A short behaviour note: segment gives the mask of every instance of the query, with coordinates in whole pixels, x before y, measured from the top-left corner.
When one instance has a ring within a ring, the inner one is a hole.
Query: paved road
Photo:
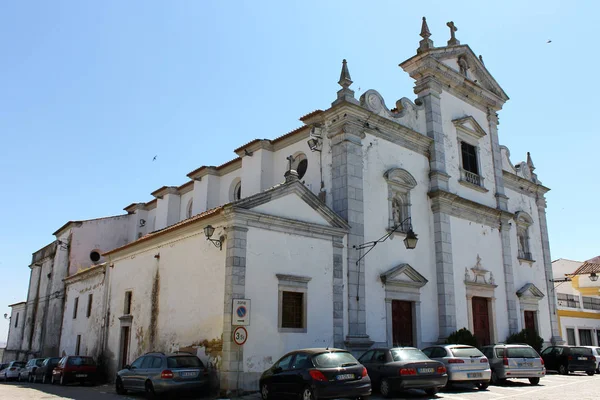
[[[501,386],[490,386],[488,390],[481,391],[467,387],[461,387],[439,393],[435,396],[429,397],[422,391],[410,391],[395,399],[437,399],[460,400],[501,400],[505,399],[528,400],[563,400],[567,399],[582,400],[600,399],[600,375],[590,376],[583,374],[571,374],[567,376],[549,374],[536,386],[529,385],[527,381],[516,380]],[[0,383],[0,399],[23,400],[62,399],[109,400],[115,399],[126,400],[139,400],[145,398],[141,395],[117,396],[112,385],[104,385],[92,387],[83,387],[76,385],[70,385],[65,387],[50,385],[9,382],[10,383]],[[257,395],[244,396],[243,400],[257,400],[261,397]],[[371,400],[378,400],[382,398],[375,394]]]

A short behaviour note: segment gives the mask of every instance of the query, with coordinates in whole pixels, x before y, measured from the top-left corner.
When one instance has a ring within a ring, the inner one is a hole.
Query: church
[[[424,17],[417,52],[399,65],[415,83],[413,100],[402,96],[391,109],[376,90],[368,90],[357,99],[353,90],[349,63],[343,60],[339,80],[340,88],[329,107],[302,116],[300,128],[271,140],[255,139],[234,150],[237,157],[219,166],[203,166],[187,174],[187,183],[177,187],[166,186],[153,191],[151,201],[133,203],[125,208],[126,214],[102,220],[72,221],[57,232],[52,254],[62,272],[62,300],[60,344],[52,347],[62,354],[87,354],[102,358],[111,374],[147,351],[192,351],[214,368],[222,391],[257,390],[260,374],[286,352],[296,348],[334,346],[348,349],[358,355],[375,345],[427,346],[444,340],[453,332],[466,326],[482,344],[498,343],[524,328],[535,329],[547,344],[562,342],[557,324],[555,295],[551,288],[552,268],[547,229],[545,194],[550,190],[539,181],[531,155],[514,165],[509,151],[499,140],[498,113],[509,98],[470,46],[461,44],[450,21],[450,38],[445,46],[435,47]],[[9,344],[30,358],[32,337],[11,326]],[[72,260],[88,252],[91,259],[74,266]],[[34,303],[31,287],[26,307]],[[85,236],[74,231],[96,226],[87,230]],[[19,302],[19,312],[30,314]]]

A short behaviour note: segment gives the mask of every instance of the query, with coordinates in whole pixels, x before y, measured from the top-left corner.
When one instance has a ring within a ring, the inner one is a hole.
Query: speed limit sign
[[[233,340],[237,345],[241,346],[246,342],[248,335],[247,330],[242,326],[238,326],[233,332]]]

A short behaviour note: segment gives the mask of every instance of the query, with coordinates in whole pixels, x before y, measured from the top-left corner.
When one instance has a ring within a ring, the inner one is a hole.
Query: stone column
[[[557,316],[556,295],[553,282],[550,281],[553,279],[552,264],[549,243],[546,215],[546,198],[542,195],[538,195],[536,202],[538,209],[542,247],[545,275],[547,298],[549,305],[549,316],[552,334],[551,341],[552,344],[560,344],[564,343],[558,324]]]
[[[333,210],[343,218],[347,220],[351,228],[348,234],[347,253],[348,281],[348,308],[349,330],[345,343],[350,350],[358,352],[371,346],[372,342],[366,332],[366,312],[364,260],[357,264],[360,253],[352,247],[364,244],[364,215],[363,192],[363,163],[362,140],[365,136],[360,126],[349,122],[345,122],[341,125],[335,125],[330,131],[327,138],[331,139],[332,157],[332,184]]]
[[[333,335],[334,347],[339,348],[343,348],[344,344],[344,303],[343,292],[344,288],[343,271],[343,253],[344,249],[343,242],[343,238],[337,238],[333,237],[333,276],[332,280],[333,300]]]
[[[444,210],[441,198],[434,196],[432,200],[432,207],[434,227],[434,235],[438,304],[439,340],[443,341],[450,334],[457,329],[453,263],[450,216]],[[427,77],[418,81],[414,91],[423,103],[425,110],[427,135],[434,140],[430,150],[430,193],[449,190],[448,180],[449,176],[446,171],[444,133],[442,127],[441,104],[440,98],[443,87],[432,77]]]
[[[506,217],[502,217],[500,232],[502,249],[503,268],[504,276],[504,285],[506,294],[507,314],[509,325],[509,334],[516,333],[518,332],[518,324],[519,316],[517,308],[517,297],[514,282],[514,275],[512,261],[512,255],[510,241],[511,229],[510,231],[509,219]]]
[[[247,237],[247,227],[235,226],[227,226],[225,273],[225,286],[223,316],[224,314],[223,327],[223,335],[222,358],[220,381],[221,390],[225,395],[229,394],[234,390],[239,391],[238,382],[241,387],[244,381],[243,376],[243,350],[233,342],[232,335],[232,301],[236,298],[244,298],[245,294],[246,257]]]

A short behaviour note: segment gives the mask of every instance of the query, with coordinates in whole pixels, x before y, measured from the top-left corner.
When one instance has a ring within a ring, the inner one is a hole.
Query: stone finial
[[[532,174],[535,169],[535,167],[532,161],[531,157],[530,152],[527,152],[527,162],[526,162]]]
[[[434,47],[433,45],[433,41],[428,38],[431,36],[426,20],[426,17],[422,17],[422,26],[420,35],[423,39],[419,42],[419,47],[417,51],[418,54],[426,51]]]
[[[479,59],[482,64],[485,65],[483,59],[482,55],[479,55]]]
[[[344,59],[342,63],[343,64],[338,83],[342,88],[337,93],[337,98],[332,104],[332,106],[344,101],[359,105],[358,99],[357,101],[354,96],[354,91],[349,88],[353,82],[351,79],[346,59]]]
[[[299,176],[296,170],[290,169],[284,173],[285,181],[285,183],[289,183],[295,181],[299,181]]]
[[[450,29],[451,39],[447,42],[448,46],[453,46],[460,45],[460,41],[457,40],[455,36],[455,32],[459,29],[454,25],[454,23],[455,22],[451,21],[447,23],[447,25]]]

